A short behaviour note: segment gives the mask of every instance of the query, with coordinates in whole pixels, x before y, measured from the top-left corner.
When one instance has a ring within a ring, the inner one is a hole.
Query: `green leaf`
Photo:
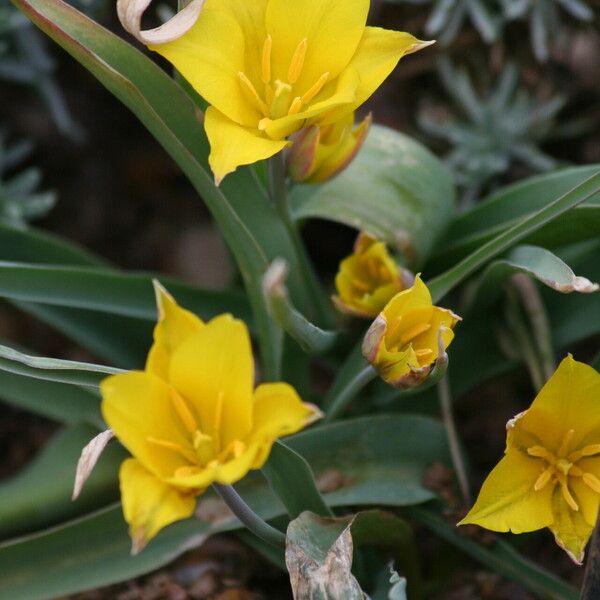
[[[9,535],[21,534],[54,524],[98,508],[116,500],[118,496],[118,468],[126,453],[119,444],[115,443],[108,446],[87,482],[81,495],[76,502],[71,502],[74,480],[75,470],[82,448],[98,433],[94,427],[82,423],[63,430],[54,437],[25,469],[14,477],[0,482],[0,537],[5,538]]]
[[[486,269],[477,283],[471,302],[472,308],[483,313],[499,298],[502,293],[504,282],[511,276],[517,273],[523,273],[536,279],[555,291],[566,293],[575,292],[590,293],[598,290],[598,285],[583,277],[576,276],[571,268],[550,251],[539,247],[522,245],[515,248],[505,258],[492,262]]]
[[[27,355],[7,346],[0,345],[0,370],[37,379],[97,388],[100,381],[108,375],[120,372],[120,370],[101,365]]]
[[[543,208],[599,171],[600,165],[591,165],[566,169],[531,178],[499,190],[456,219],[452,224],[442,242],[436,246],[436,252],[427,265],[437,272],[454,264],[479,247],[504,231],[518,223],[525,217]],[[548,247],[553,247],[578,241],[597,238],[600,232],[600,195],[597,194],[588,199],[586,203],[571,210],[562,216],[560,221],[547,223],[539,230],[525,238],[527,242]]]
[[[429,287],[434,303],[438,301],[458,284],[493,258],[550,222],[557,219],[562,214],[600,192],[600,171],[597,172],[562,196],[521,220],[480,247],[452,268],[427,283]]]
[[[443,164],[423,146],[407,136],[388,128],[374,125],[371,129],[363,147],[350,166],[334,179],[316,188],[298,187],[294,192],[296,206],[294,218],[321,218],[340,222],[371,234],[401,251],[412,266],[421,265],[431,252],[438,238],[443,232],[453,216],[455,193],[451,175]]]
[[[309,510],[325,517],[333,514],[323,499],[316,485],[313,473],[307,461],[300,455],[288,447],[282,442],[278,441],[273,446],[268,460],[262,469],[272,488],[283,503],[292,519],[296,518],[302,511]]]
[[[574,588],[556,576],[544,570],[522,556],[511,546],[499,537],[489,546],[485,546],[458,532],[455,524],[448,523],[429,508],[422,507],[413,507],[405,511],[438,535],[493,571],[517,582],[540,598],[547,600],[576,600],[579,596]]]
[[[99,409],[99,396],[89,389],[69,384],[46,381],[5,371],[0,371],[0,399],[15,406],[22,408],[57,421],[69,424],[84,422],[102,427],[103,422]]]
[[[237,521],[231,520],[213,524],[192,519],[177,523],[163,531],[136,557],[129,556],[130,543],[119,505],[62,526],[0,545],[0,596],[18,600],[51,598],[124,580],[152,570],[167,563],[214,531],[237,528]],[[434,461],[447,461],[446,436],[443,427],[436,421],[422,417],[384,415],[347,421],[309,430],[286,439],[286,444],[305,458],[320,480],[329,506],[386,505],[393,506],[417,503],[433,498],[434,494],[422,486],[424,471]],[[244,479],[235,487],[247,503],[263,518],[270,519],[285,513],[285,509],[274,494],[270,493],[263,477],[257,474]]]

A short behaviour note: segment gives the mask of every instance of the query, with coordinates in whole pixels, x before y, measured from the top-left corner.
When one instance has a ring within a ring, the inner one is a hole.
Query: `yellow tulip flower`
[[[459,524],[476,524],[494,531],[520,533],[548,527],[554,535],[557,542],[575,562],[581,563],[587,542],[596,523],[600,501],[600,375],[592,367],[577,361],[568,355],[539,393],[528,410],[518,415],[507,424],[507,444],[504,456],[485,481],[475,505]]]
[[[164,527],[172,522],[192,516],[197,496],[213,483],[230,484],[239,480],[250,470],[260,468],[268,458],[272,445],[279,437],[296,432],[320,416],[318,409],[301,401],[294,389],[285,383],[266,383],[254,388],[254,365],[249,335],[244,323],[227,314],[221,315],[206,323],[190,312],[179,307],[165,289],[156,285],[159,320],[154,332],[154,340],[144,371],[133,371],[108,377],[101,383],[102,413],[106,422],[134,457],[125,460],[120,469],[120,483],[124,516],[129,526],[134,552],[138,551]]]
[[[271,157],[288,145],[287,137],[307,126],[335,123],[364,103],[388,76],[403,55],[419,50],[427,44],[406,33],[365,26],[370,0],[207,0],[193,27],[176,40],[148,47],[166,57],[210,105],[205,116],[205,127],[211,147],[209,162],[217,183],[238,167]]]
[[[397,294],[391,299],[369,328],[363,342],[363,355],[377,370],[383,379],[392,386],[404,389],[416,386],[425,380],[438,357],[450,344],[454,337],[453,327],[462,319],[450,310],[434,306],[428,289],[418,274],[412,287]]]
[[[298,182],[313,183],[320,183],[332,178],[338,174],[350,164],[364,143],[372,121],[370,114],[354,129],[354,113],[350,113],[339,121],[330,125],[308,127],[299,132],[292,137],[293,144],[287,156],[287,170],[292,180]]]
[[[411,273],[397,265],[387,250],[385,243],[379,241],[365,233],[360,233],[355,243],[353,254],[342,260],[335,281],[337,295],[331,298],[339,311],[361,317],[371,318],[377,315],[394,295],[412,284],[413,280]]]

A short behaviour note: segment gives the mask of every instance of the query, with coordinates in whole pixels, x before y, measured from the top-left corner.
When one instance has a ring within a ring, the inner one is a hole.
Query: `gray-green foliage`
[[[545,172],[557,166],[557,161],[543,152],[538,145],[546,139],[557,115],[566,102],[560,95],[546,101],[541,101],[518,86],[517,67],[513,64],[507,65],[500,74],[495,83],[486,93],[478,94],[468,72],[463,68],[454,68],[449,60],[441,60],[439,67],[440,79],[447,93],[462,114],[441,122],[424,114],[420,116],[419,122],[423,129],[432,136],[443,139],[452,146],[446,158],[447,162],[453,171],[457,182],[463,189],[465,202],[469,204],[488,183],[506,173],[513,163],[520,163],[535,172]]]
[[[0,221],[16,227],[23,227],[30,220],[45,216],[55,204],[56,200],[54,192],[50,191],[38,191],[42,175],[39,168],[31,167],[17,171],[16,174],[10,175],[29,155],[31,151],[31,143],[23,141],[9,145],[5,143],[4,137],[0,132]]]

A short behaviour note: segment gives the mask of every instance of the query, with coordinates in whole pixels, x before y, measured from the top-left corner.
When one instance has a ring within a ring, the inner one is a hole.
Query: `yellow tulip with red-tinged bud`
[[[600,374],[590,366],[575,360],[569,354],[543,387],[528,410],[518,415],[507,424],[507,442],[504,456],[484,482],[475,505],[459,524],[476,524],[494,531],[520,533],[549,528],[555,536],[556,541],[576,563],[581,563],[586,545],[596,523],[600,501]]]
[[[354,245],[353,253],[341,261],[335,280],[337,295],[333,296],[332,300],[337,308],[342,312],[355,316],[367,318],[372,318],[378,314],[395,294],[412,285],[414,279],[411,273],[397,264],[389,253],[385,243],[361,231]]]
[[[194,26],[176,40],[148,46],[169,60],[210,105],[205,114],[205,127],[211,148],[209,162],[217,184],[237,167],[271,157],[288,145],[288,136],[312,125],[325,126],[338,122],[364,103],[383,82],[403,56],[429,45],[407,33],[365,26],[371,0],[207,0]]]
[[[197,497],[213,483],[232,484],[246,475],[249,470],[261,468],[267,459],[273,444],[279,437],[297,432],[321,416],[317,408],[301,401],[294,389],[286,383],[265,383],[254,389],[254,363],[248,330],[244,323],[225,313],[205,323],[192,313],[178,306],[172,297],[157,283],[156,287],[159,318],[144,371],[131,371],[107,377],[101,384],[103,418],[132,456],[120,466],[120,484],[124,516],[129,526],[134,552],[138,551],[164,527],[193,514]]]
[[[288,174],[293,181],[308,183],[321,183],[336,176],[350,164],[362,146],[365,140],[372,122],[372,117],[370,113],[358,126],[354,128],[354,112],[337,122],[330,125],[307,127],[291,137],[293,143],[287,155],[286,161]]]
[[[371,325],[364,338],[362,348],[364,357],[373,365],[383,379],[391,385],[400,389],[407,389],[421,384],[429,375],[433,364],[451,343],[454,337],[453,327],[462,319],[450,310],[433,305],[430,292],[417,274],[413,286],[396,294],[387,304]]]

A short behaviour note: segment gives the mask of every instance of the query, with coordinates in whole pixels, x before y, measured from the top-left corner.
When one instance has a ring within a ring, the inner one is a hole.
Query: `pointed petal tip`
[[[157,309],[159,320],[163,319],[165,315],[164,302],[166,300],[174,302],[173,298],[163,285],[162,285],[158,279],[154,278],[152,281]]]
[[[419,40],[410,50],[411,54],[412,53],[419,51],[435,44],[436,40],[423,41]]]
[[[142,533],[136,533],[132,538],[132,543],[131,547],[130,554],[133,557],[137,556],[140,552],[144,549],[148,542],[145,538]]]

